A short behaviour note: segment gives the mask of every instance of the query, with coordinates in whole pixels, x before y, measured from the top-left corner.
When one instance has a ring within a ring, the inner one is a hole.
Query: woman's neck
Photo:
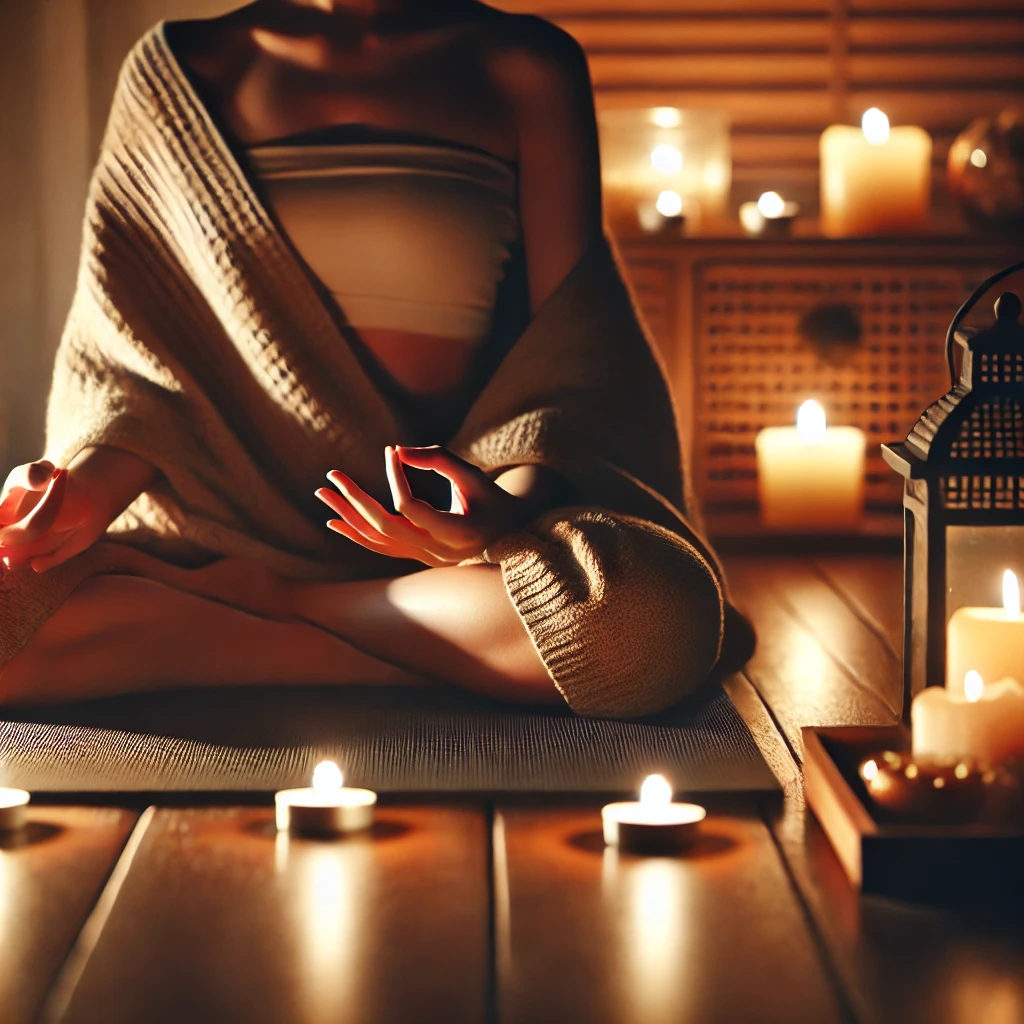
[[[442,26],[453,18],[464,17],[467,10],[475,6],[472,0],[259,0],[248,9],[264,29],[277,30],[290,37],[314,36],[337,43],[350,44],[354,41],[379,41]]]

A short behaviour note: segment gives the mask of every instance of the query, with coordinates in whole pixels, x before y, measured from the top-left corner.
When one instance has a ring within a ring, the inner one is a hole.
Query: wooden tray
[[[1024,900],[1024,824],[999,825],[979,823],[952,825],[925,825],[889,822],[872,804],[857,773],[857,765],[870,754],[886,749],[909,750],[909,731],[903,726],[881,727],[803,728],[804,780],[806,801],[820,822],[851,884],[862,892],[940,904]]]

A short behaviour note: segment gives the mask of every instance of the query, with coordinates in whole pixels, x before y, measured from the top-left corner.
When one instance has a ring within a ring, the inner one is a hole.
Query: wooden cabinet
[[[943,349],[946,330],[958,306],[985,277],[1021,257],[1020,252],[1004,246],[964,241],[791,240],[701,239],[621,241],[620,247],[637,303],[665,359],[677,407],[691,481],[713,532],[734,520],[747,523],[756,506],[755,434],[765,426],[793,424],[798,404],[810,397],[822,402],[831,423],[859,426],[869,436],[866,478],[869,516],[890,519],[901,505],[901,482],[882,462],[879,445],[905,435],[922,410],[950,387]],[[990,317],[991,306],[983,302],[977,317]]]

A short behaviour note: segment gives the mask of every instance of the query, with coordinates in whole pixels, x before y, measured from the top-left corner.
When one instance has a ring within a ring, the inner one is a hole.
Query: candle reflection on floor
[[[602,862],[602,895],[609,908],[622,925],[618,933],[623,943],[620,961],[622,966],[621,991],[624,1006],[629,1008],[629,1019],[638,1024],[661,1024],[686,1019],[687,968],[692,940],[688,912],[690,881],[686,867],[676,858],[621,855],[614,847],[606,847]]]
[[[363,1003],[358,990],[366,968],[360,936],[364,930],[367,903],[372,900],[372,845],[364,837],[339,840],[298,840],[280,832],[275,839],[275,869],[280,881],[290,893],[291,925],[295,951],[294,967],[298,975],[296,987],[306,1007],[305,1020],[311,1022],[333,1022],[348,1019],[349,1007]]]

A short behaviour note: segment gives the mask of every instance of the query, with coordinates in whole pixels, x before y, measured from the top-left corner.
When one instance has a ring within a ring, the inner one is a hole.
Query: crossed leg
[[[82,583],[0,674],[0,697],[6,702],[80,699],[179,686],[275,684],[421,684],[444,681],[504,699],[552,703],[559,699],[549,676],[505,590],[499,569],[489,565],[426,570],[400,578],[350,583],[289,584],[286,598],[302,621],[272,621],[146,578],[119,575],[97,576]]]

